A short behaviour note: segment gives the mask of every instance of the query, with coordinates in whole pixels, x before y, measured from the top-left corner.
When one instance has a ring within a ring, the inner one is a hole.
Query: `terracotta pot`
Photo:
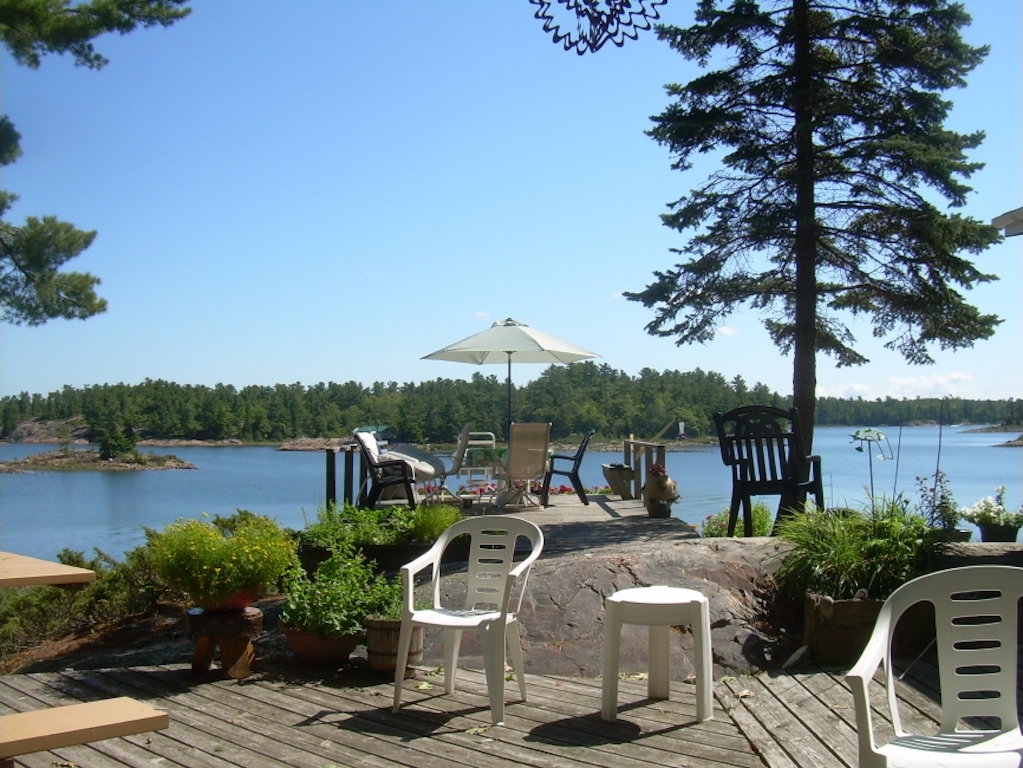
[[[991,543],[1015,543],[1018,534],[1019,527],[1010,525],[988,525],[982,524],[978,526],[980,530],[982,542]]]
[[[286,638],[289,649],[298,661],[313,663],[326,663],[341,664],[345,662],[358,645],[359,638],[352,636],[335,636],[324,639],[314,633],[282,625],[281,629]]]
[[[394,676],[401,625],[401,620],[371,618],[367,617],[366,621],[367,633],[367,658],[371,670]],[[421,663],[423,654],[423,627],[415,627],[412,633],[405,675],[406,680],[414,675],[413,665]]]
[[[259,596],[260,590],[258,587],[241,590],[225,598],[215,601],[196,602],[205,612],[212,613],[240,612],[251,606]]]

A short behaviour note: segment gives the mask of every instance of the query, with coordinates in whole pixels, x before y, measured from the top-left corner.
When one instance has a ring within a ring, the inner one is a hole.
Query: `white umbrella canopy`
[[[494,322],[490,328],[427,355],[421,359],[441,360],[470,363],[479,365],[507,363],[508,369],[508,424],[511,420],[511,365],[512,361],[527,363],[559,363],[566,364],[580,360],[599,357],[594,353],[512,319]]]

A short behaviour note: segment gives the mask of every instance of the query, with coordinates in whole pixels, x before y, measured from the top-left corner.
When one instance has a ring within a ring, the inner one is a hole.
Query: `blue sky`
[[[49,214],[100,233],[92,247],[69,266],[100,276],[109,311],[86,321],[55,321],[37,328],[2,326],[0,393],[49,392],[61,387],[161,379],[187,384],[314,384],[321,381],[398,382],[504,374],[504,368],[420,360],[423,356],[509,316],[600,354],[599,362],[634,375],[643,368],[716,371],[791,393],[791,360],[774,350],[754,312],[742,310],[709,345],[682,347],[644,333],[652,313],[619,294],[645,287],[655,269],[670,268],[680,237],[659,223],[667,204],[697,185],[715,166],[702,162],[686,174],[670,170],[669,153],[642,133],[669,102],[662,86],[691,79],[699,70],[646,32],[636,41],[581,57],[553,45],[525,0],[494,2],[379,0],[372,4],[336,1],[221,0],[196,4],[191,16],[177,25],[98,39],[97,47],[111,62],[100,72],[74,67],[69,57],[47,57],[35,72],[2,57],[2,107],[22,134],[23,157],[4,171],[3,186],[21,195],[10,220]],[[856,333],[871,364],[844,370],[819,357],[818,393],[837,396],[1006,398],[1023,396],[1023,238],[1015,237],[982,253],[975,262],[1002,280],[969,293],[971,301],[1005,319],[994,338],[958,353],[937,353],[935,366],[910,366],[859,326]],[[985,221],[1023,204],[1023,6],[1013,0],[966,0],[975,23],[965,32],[969,42],[993,47],[964,90],[953,92],[952,128],[988,134],[972,158],[988,165],[969,182],[975,188],[965,212]],[[690,24],[696,0],[671,0],[661,11],[667,23]],[[512,378],[520,386],[542,373],[543,365],[517,365]]]

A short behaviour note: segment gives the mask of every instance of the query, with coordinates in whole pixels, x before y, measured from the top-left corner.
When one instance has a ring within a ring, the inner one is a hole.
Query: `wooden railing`
[[[637,499],[642,497],[642,488],[645,483],[651,464],[658,463],[664,466],[666,448],[664,444],[631,439],[626,439],[623,445],[623,463],[633,468],[632,487],[632,498]]]

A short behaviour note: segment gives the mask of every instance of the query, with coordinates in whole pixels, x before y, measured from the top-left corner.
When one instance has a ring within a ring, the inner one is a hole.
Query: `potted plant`
[[[449,526],[463,518],[458,508],[445,504],[421,504],[414,510],[404,506],[387,509],[366,509],[347,504],[342,507],[328,506],[319,511],[317,520],[299,532],[299,557],[306,570],[313,579],[318,564],[347,545],[360,552],[369,560],[373,561],[378,573],[394,573],[403,565],[426,551]],[[460,550],[449,548],[448,560],[457,559]]]
[[[364,556],[345,545],[317,567],[315,580],[310,578],[303,567],[297,565],[288,571],[284,580],[285,598],[282,608],[281,627],[293,654],[302,661],[340,663],[365,639],[367,615],[387,610],[388,606],[401,598],[401,584],[378,575]]]
[[[927,477],[916,477],[921,510],[931,530],[937,532],[944,540],[957,541],[968,541],[971,535],[970,529],[958,529],[957,525],[961,519],[961,512],[948,485],[944,472],[937,470],[932,479]]]
[[[397,588],[390,601],[366,617],[366,638],[367,658],[370,669],[391,678],[394,676],[403,612],[403,595],[400,582],[395,582]],[[423,650],[423,627],[413,627],[405,673],[405,679],[412,677],[414,673],[413,667],[422,660]]]
[[[1010,543],[1015,542],[1019,530],[1023,525],[1023,509],[1016,512],[1007,512],[1004,501],[1006,490],[1004,486],[998,486],[995,497],[986,497],[969,507],[963,508],[961,512],[963,518],[979,527],[982,542],[995,542]]]
[[[146,531],[153,568],[168,587],[187,594],[195,604],[207,611],[242,610],[253,602],[264,588],[276,582],[295,560],[295,543],[292,537],[273,520],[240,509],[236,515],[226,518],[217,516],[212,519],[180,519],[159,531]]]
[[[643,488],[643,503],[650,517],[665,518],[671,516],[671,506],[679,497],[676,483],[669,477],[665,465],[658,463],[653,463],[649,465],[647,481]]]
[[[897,588],[923,572],[927,545],[927,522],[903,500],[881,499],[871,504],[866,511],[847,509],[820,510],[813,506],[787,516],[778,523],[778,537],[791,545],[774,576],[780,598],[790,604],[803,606],[803,644],[809,647],[817,664],[855,662],[865,646],[883,601]],[[926,643],[933,631],[933,623],[930,632],[925,628],[905,632],[904,636]],[[913,620],[925,627],[928,616],[918,613]]]

